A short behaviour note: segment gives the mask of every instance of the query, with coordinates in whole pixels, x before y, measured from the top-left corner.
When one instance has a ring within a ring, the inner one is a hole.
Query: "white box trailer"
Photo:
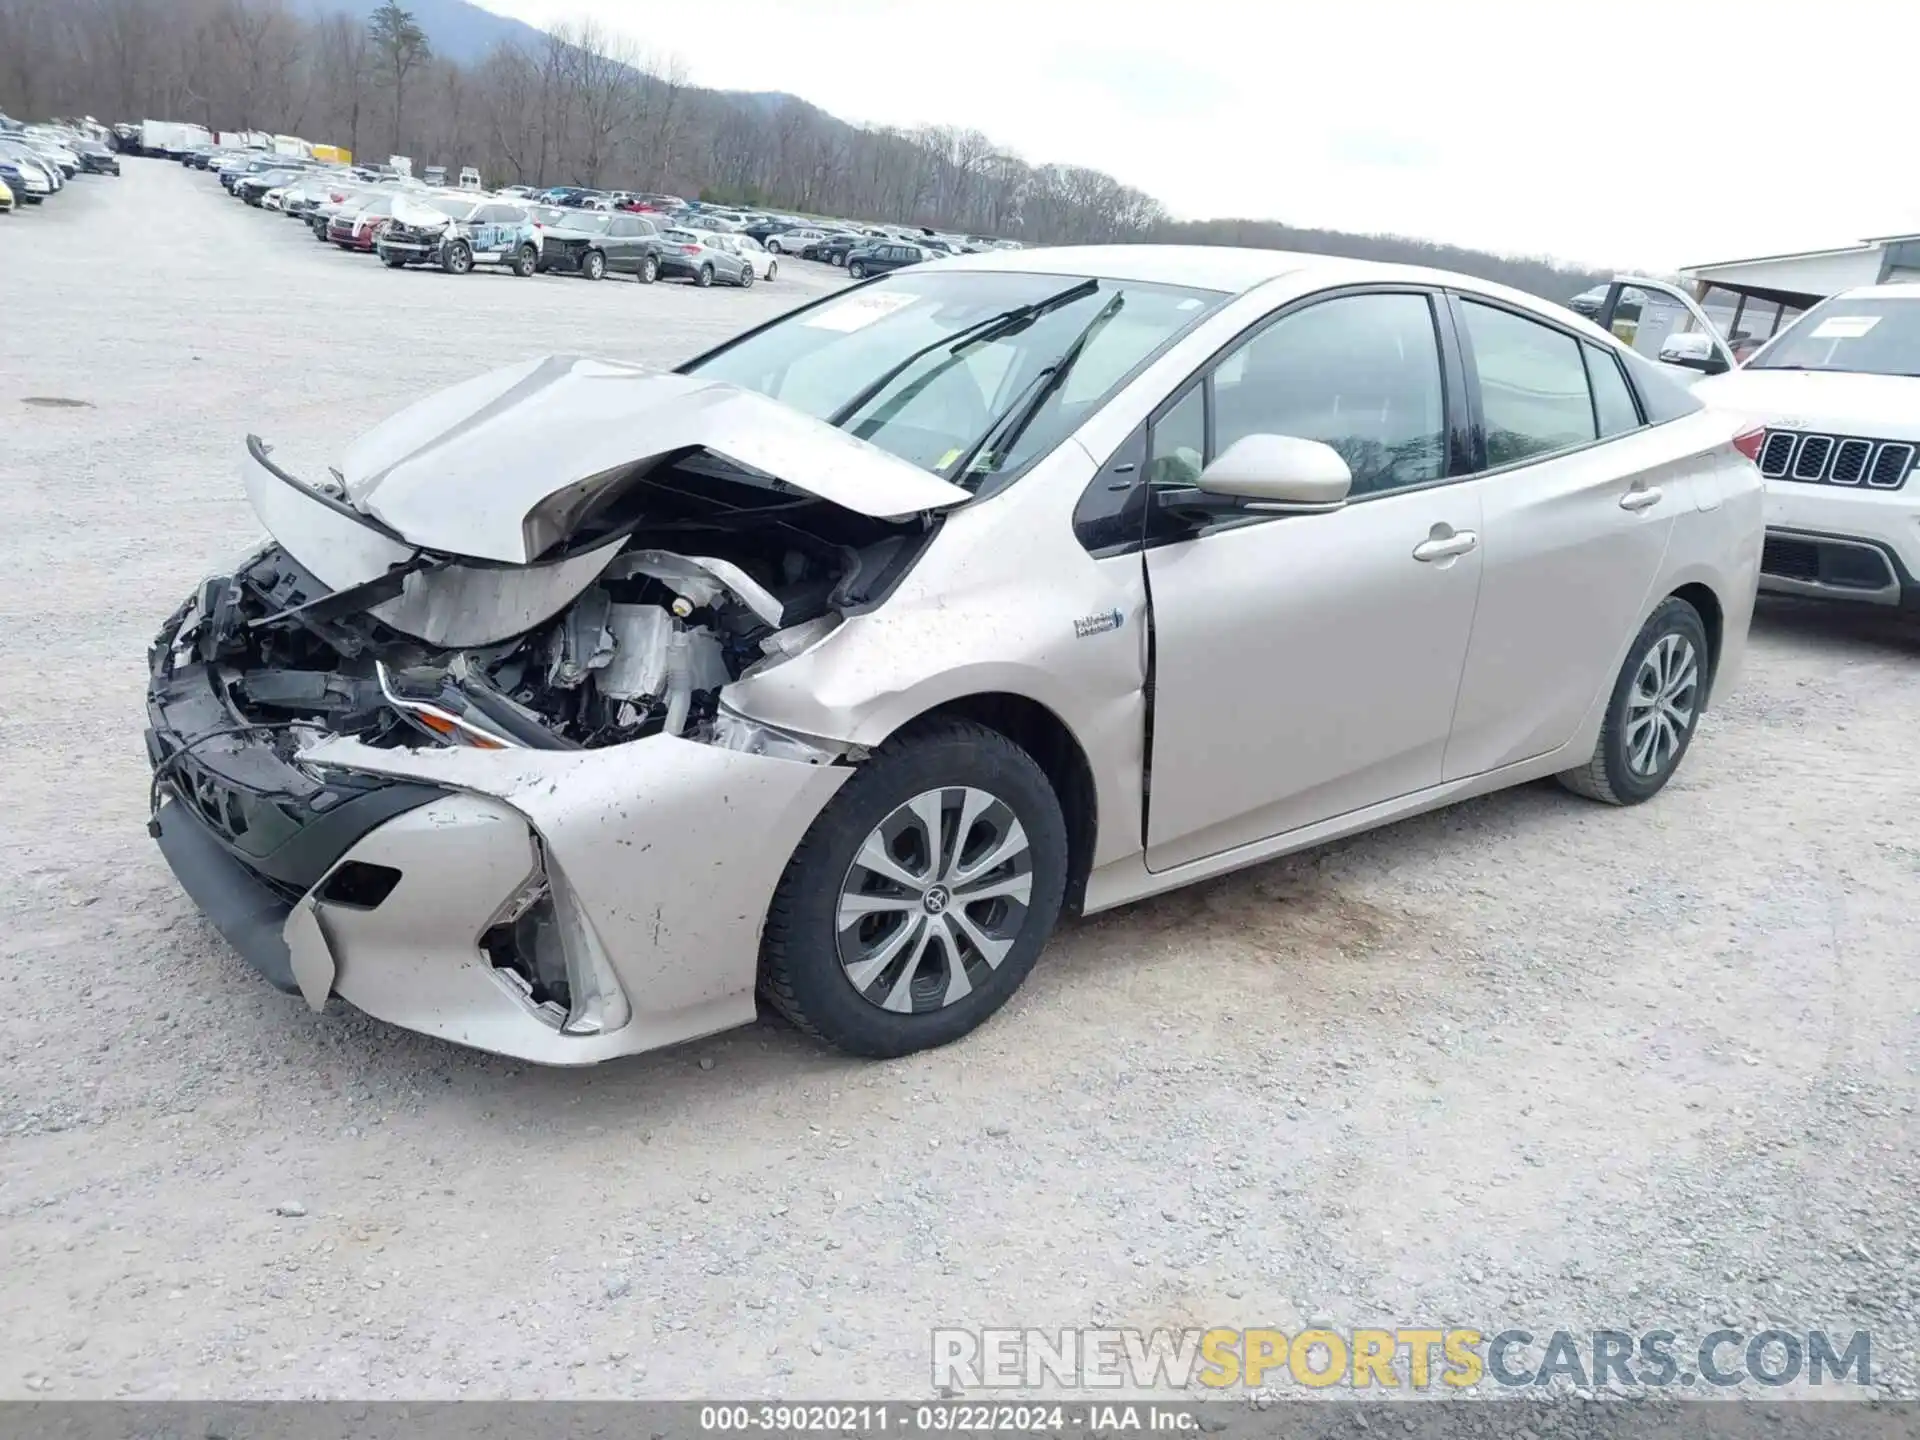
[[[275,154],[291,158],[312,159],[311,145],[302,138],[286,135],[273,135],[271,139],[271,148]]]
[[[272,148],[273,137],[265,132],[242,131],[244,132],[219,132],[215,142],[223,148],[234,149],[245,149],[268,150]]]
[[[179,156],[201,145],[212,145],[213,136],[205,127],[193,124],[144,120],[140,128],[140,144],[143,151],[150,154]]]

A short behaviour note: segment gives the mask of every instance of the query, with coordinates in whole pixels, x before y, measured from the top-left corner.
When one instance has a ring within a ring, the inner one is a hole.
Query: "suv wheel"
[[[600,281],[606,273],[606,261],[603,253],[597,250],[589,250],[582,260],[582,274],[588,281]]]
[[[643,257],[637,277],[640,284],[653,284],[657,278],[659,269],[658,258],[649,254]]]
[[[864,278],[866,271],[862,261],[850,261],[847,266],[849,277],[856,280]]]
[[[1028,754],[999,733],[971,722],[951,721],[916,727],[880,746],[815,821],[789,862],[771,905],[763,935],[760,986],[771,1003],[806,1032],[855,1054],[889,1058],[947,1043],[981,1025],[1018,989],[1053,930],[1063,897],[1067,857],[1066,829],[1059,803],[1046,776]]]
[[[442,253],[442,268],[447,274],[464,275],[473,268],[473,258],[471,250],[465,241],[456,241]]]
[[[714,272],[710,263],[701,267],[697,276],[697,283],[700,288],[709,288],[713,284]]]
[[[512,265],[513,274],[521,278],[527,278],[534,275],[538,266],[538,253],[532,245],[524,245],[516,252]]]
[[[742,268],[738,282],[741,288],[750,288],[755,282],[755,273],[751,264],[746,262]]]
[[[1638,634],[1618,674],[1595,751],[1585,766],[1557,777],[1570,791],[1613,805],[1639,804],[1659,792],[1674,774],[1688,748],[1706,698],[1711,654],[1703,622],[1692,604],[1672,596],[1657,607]]]

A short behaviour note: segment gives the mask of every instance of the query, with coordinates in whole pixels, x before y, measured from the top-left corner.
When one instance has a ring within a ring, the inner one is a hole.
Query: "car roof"
[[[1842,292],[1833,298],[1846,300],[1869,299],[1920,300],[1920,282],[1897,282],[1884,284],[1855,287]]]
[[[1354,284],[1411,284],[1460,287],[1548,314],[1560,310],[1534,295],[1460,273],[1425,267],[1352,259],[1338,256],[1243,247],[1123,244],[1099,246],[1026,247],[941,257],[929,263],[933,268],[1089,276],[1106,280],[1172,284],[1242,294],[1281,278],[1291,278],[1299,288]],[[1561,324],[1578,320],[1569,311]]]

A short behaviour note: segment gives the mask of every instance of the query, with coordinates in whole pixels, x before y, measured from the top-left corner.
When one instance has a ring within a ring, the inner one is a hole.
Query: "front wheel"
[[[772,901],[763,935],[760,970],[761,993],[799,1028],[850,1053],[875,1057],[898,1056],[951,1042],[985,1022],[1022,983],[1053,929],[1063,898],[1068,854],[1064,817],[1047,776],[1027,753],[1001,734],[971,722],[951,721],[917,727],[879,747],[814,822],[790,860]]]
[[[866,271],[863,262],[853,261],[848,264],[848,273],[851,278],[856,280],[864,278]]]
[[[1588,798],[1615,805],[1639,804],[1657,794],[1673,776],[1690,744],[1707,696],[1711,653],[1704,625],[1696,609],[1685,600],[1670,596],[1653,612],[1635,639],[1618,674],[1595,750],[1586,765],[1557,776],[1565,787]]]
[[[782,251],[782,247],[777,239],[769,239],[766,243],[765,248],[772,254],[779,255]]]
[[[516,252],[512,265],[513,272],[517,277],[526,278],[533,276],[538,266],[538,254],[532,245],[524,245]]]
[[[473,266],[472,252],[465,242],[455,242],[444,251],[442,257],[442,268],[448,274],[463,275],[469,272]]]
[[[658,277],[659,267],[657,258],[650,254],[643,257],[637,276],[639,283],[644,284],[653,284]]]
[[[765,278],[769,281],[775,280],[778,273],[778,266],[777,262],[770,262]]]
[[[600,281],[606,273],[606,262],[604,254],[598,251],[589,251],[582,261],[582,274],[588,281]]]
[[[382,256],[381,259],[387,268],[402,268],[406,264],[404,257],[397,255],[391,256]]]

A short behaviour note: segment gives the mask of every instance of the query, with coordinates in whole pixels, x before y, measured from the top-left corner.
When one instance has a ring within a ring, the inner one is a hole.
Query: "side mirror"
[[[1196,487],[1204,493],[1246,502],[1246,508],[1266,513],[1319,513],[1334,510],[1344,505],[1352,484],[1351,469],[1335,449],[1321,442],[1276,434],[1251,434],[1234,442],[1200,473]]]

